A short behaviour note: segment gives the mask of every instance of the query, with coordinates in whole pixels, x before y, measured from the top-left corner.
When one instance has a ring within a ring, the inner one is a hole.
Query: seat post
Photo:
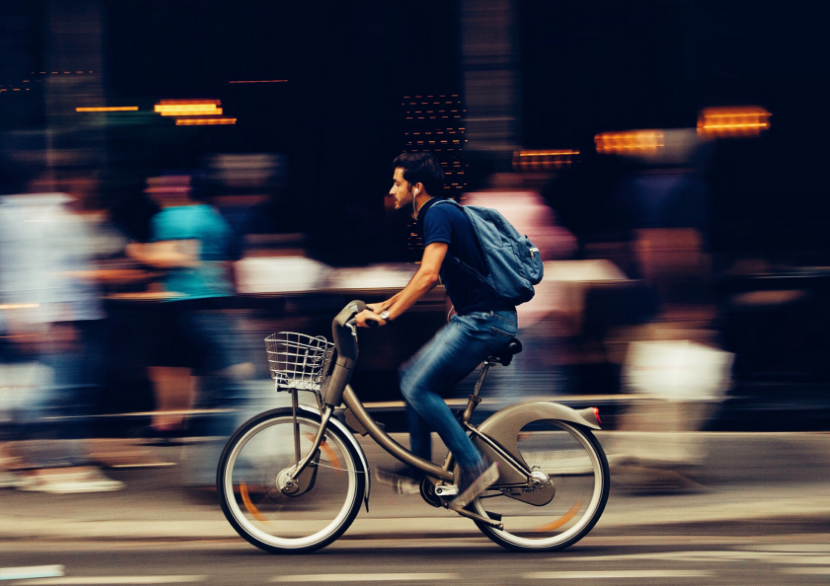
[[[480,390],[489,370],[489,369],[494,364],[488,359],[483,364],[473,392],[469,397],[468,403],[462,416],[462,423],[469,423],[473,412],[477,405],[481,402],[481,398],[479,396]]]
[[[481,402],[481,398],[479,397],[479,393],[490,367],[494,364],[489,358],[482,365],[479,377],[472,393],[469,397],[468,403],[462,415],[462,426],[468,425],[475,407]],[[451,452],[448,453],[442,469],[449,471],[454,463],[454,458]]]

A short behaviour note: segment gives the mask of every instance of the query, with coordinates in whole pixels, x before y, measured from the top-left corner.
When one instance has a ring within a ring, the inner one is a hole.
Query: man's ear
[[[417,197],[420,194],[423,189],[423,184],[419,182],[420,183],[416,183],[413,187],[413,196]]]

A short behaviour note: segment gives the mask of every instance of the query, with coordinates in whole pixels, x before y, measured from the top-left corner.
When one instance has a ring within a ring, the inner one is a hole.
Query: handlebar
[[[365,309],[366,305],[363,301],[355,300],[346,305],[344,309],[340,311],[334,319],[334,325],[338,325],[345,328],[351,320],[353,322],[356,315]]]
[[[332,326],[333,339],[337,350],[339,363],[341,358],[346,359],[342,364],[348,368],[353,368],[354,362],[357,360],[358,352],[355,329],[355,316],[366,308],[366,304],[362,301],[356,300],[349,303],[335,316]]]
[[[366,304],[362,301],[356,300],[349,303],[334,319],[335,324],[350,328],[354,327],[356,323],[355,316],[366,308]],[[374,328],[378,327],[378,323],[372,320],[365,322],[369,328]],[[344,317],[347,315],[351,317]]]
[[[362,301],[357,300],[349,303],[334,317],[332,325],[332,332],[337,354],[336,363],[328,382],[325,400],[326,404],[333,406],[339,405],[342,397],[342,393],[349,381],[358,357],[358,348],[355,321],[355,316],[366,308],[366,304]]]

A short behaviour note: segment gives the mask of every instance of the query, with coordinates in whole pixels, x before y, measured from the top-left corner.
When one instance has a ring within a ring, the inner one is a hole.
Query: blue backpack
[[[539,251],[526,236],[520,235],[516,229],[496,210],[478,206],[463,206],[452,200],[441,200],[432,207],[446,203],[458,206],[468,219],[478,240],[489,272],[483,275],[453,255],[446,256],[449,260],[491,288],[501,298],[514,305],[524,303],[532,299],[535,293],[533,286],[541,282],[543,275],[543,262]]]

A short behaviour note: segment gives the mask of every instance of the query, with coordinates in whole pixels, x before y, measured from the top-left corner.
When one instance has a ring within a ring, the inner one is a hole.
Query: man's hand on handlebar
[[[356,315],[354,319],[357,327],[368,328],[383,326],[387,325],[387,321],[380,318],[378,314],[371,310],[374,308],[380,309],[381,304],[369,304],[366,309]]]

